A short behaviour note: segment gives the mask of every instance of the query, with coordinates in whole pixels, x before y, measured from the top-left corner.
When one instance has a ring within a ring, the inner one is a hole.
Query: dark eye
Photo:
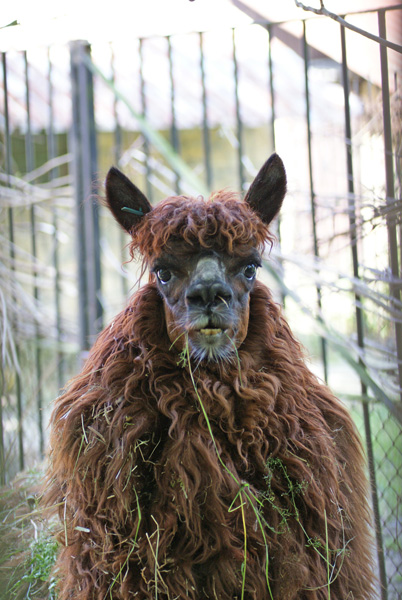
[[[172,276],[171,271],[167,269],[158,269],[156,272],[157,277],[159,281],[163,284],[165,284],[169,282]]]
[[[254,278],[256,276],[257,270],[257,266],[253,263],[244,267],[243,272],[244,276],[248,279],[250,280]]]

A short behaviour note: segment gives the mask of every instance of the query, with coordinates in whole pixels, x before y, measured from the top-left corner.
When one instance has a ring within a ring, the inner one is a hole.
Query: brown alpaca
[[[117,220],[132,236],[131,253],[140,252],[151,279],[133,296],[129,304],[99,336],[81,374],[74,378],[56,403],[52,419],[50,462],[46,502],[59,508],[62,547],[57,565],[61,600],[147,599],[238,600],[359,600],[374,598],[369,517],[362,446],[347,410],[306,367],[302,351],[268,289],[255,279],[264,245],[273,241],[267,227],[278,212],[286,190],[286,175],[281,159],[274,154],[260,170],[244,201],[225,191],[208,200],[182,197],[169,198],[152,209],[144,195],[119,171],[111,168],[106,181],[106,201]]]

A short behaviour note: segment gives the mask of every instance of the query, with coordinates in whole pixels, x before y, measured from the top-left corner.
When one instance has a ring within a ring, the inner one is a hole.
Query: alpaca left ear
[[[286,191],[287,182],[285,169],[281,158],[274,152],[262,167],[252,183],[245,197],[245,200],[253,210],[261,219],[267,225],[276,217],[280,210]]]
[[[117,221],[129,234],[134,228],[138,226],[145,214],[149,213],[153,208],[143,193],[121,172],[117,168],[112,167],[107,174],[105,186],[106,190],[106,203]]]

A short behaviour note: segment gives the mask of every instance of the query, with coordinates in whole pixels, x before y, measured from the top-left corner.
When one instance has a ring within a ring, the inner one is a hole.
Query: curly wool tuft
[[[235,251],[240,254],[242,249],[252,246],[263,252],[266,243],[272,245],[273,237],[269,231],[268,226],[264,224],[245,202],[240,201],[236,193],[224,190],[212,195],[210,199],[197,198],[190,198],[183,196],[168,198],[157,205],[142,220],[141,224],[132,231],[132,241],[129,245],[132,257],[138,250],[147,266],[155,258],[174,240],[184,240],[191,247],[211,248],[231,254]]]

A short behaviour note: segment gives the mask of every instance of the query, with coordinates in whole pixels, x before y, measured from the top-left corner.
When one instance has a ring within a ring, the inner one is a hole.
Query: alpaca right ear
[[[112,167],[107,174],[105,186],[106,190],[106,201],[108,206],[118,223],[129,233],[140,223],[144,215],[151,211],[152,207],[143,193],[120,171],[116,168]]]
[[[284,197],[286,193],[287,181],[285,169],[281,158],[274,152],[261,168],[251,185],[245,197],[245,200],[253,210],[262,220],[267,225],[276,217],[280,210]]]

